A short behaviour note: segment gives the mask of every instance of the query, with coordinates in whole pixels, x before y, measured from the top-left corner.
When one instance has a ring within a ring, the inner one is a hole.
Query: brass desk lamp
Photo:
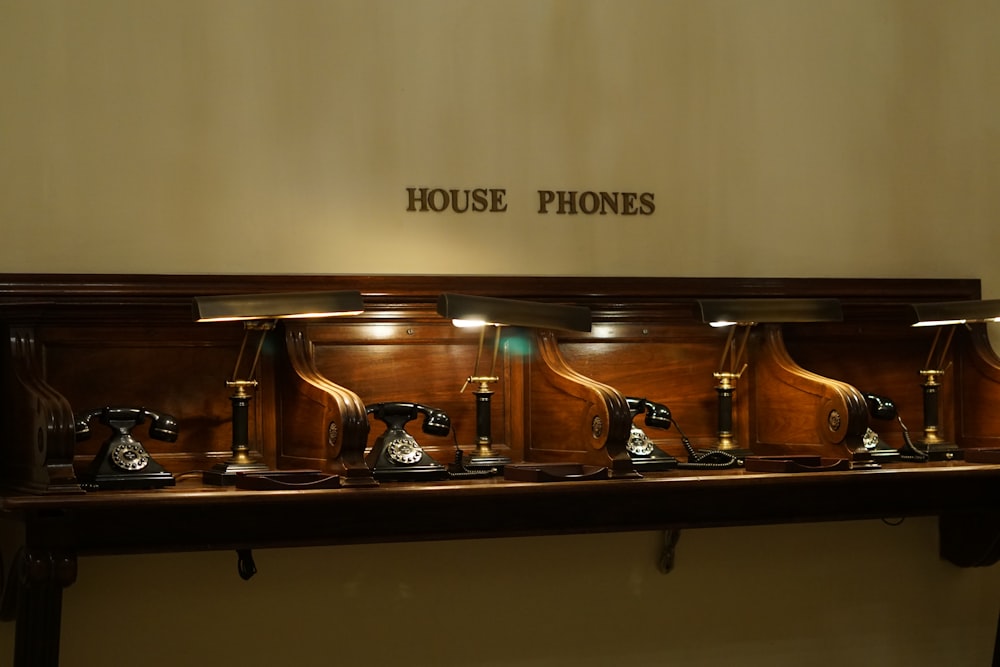
[[[748,364],[745,360],[746,347],[752,327],[757,324],[769,323],[774,324],[802,322],[839,321],[843,319],[840,302],[834,299],[754,298],[736,299],[714,299],[698,300],[702,321],[714,327],[730,327],[718,368],[713,375],[717,382],[715,387],[718,397],[718,415],[717,450],[739,452],[733,425],[733,397],[738,381]],[[741,332],[737,342],[737,331]]]
[[[461,392],[470,384],[476,385],[473,391],[476,401],[476,448],[466,464],[471,468],[501,468],[512,460],[494,450],[491,429],[491,400],[493,392],[489,384],[499,382],[496,372],[496,363],[500,346],[501,328],[507,325],[540,329],[559,329],[579,331],[591,331],[591,314],[587,307],[549,304],[529,301],[446,293],[439,295],[437,313],[451,319],[458,327],[479,327],[480,331],[477,355],[472,374],[466,380]],[[486,327],[493,327],[492,359],[488,373],[484,374],[481,363],[486,342]]]
[[[260,453],[251,450],[249,443],[249,405],[253,391],[257,386],[256,371],[267,333],[275,327],[277,320],[293,318],[322,318],[336,316],[356,315],[364,311],[360,293],[356,291],[338,291],[334,292],[308,292],[203,296],[194,298],[194,317],[197,322],[243,321],[244,335],[233,371],[226,384],[232,391],[230,398],[232,406],[232,443],[230,459],[217,464],[203,474],[203,482],[218,485],[235,484],[237,473],[265,471],[269,468],[260,458]],[[258,335],[255,350],[246,371],[248,343],[252,333]]]
[[[923,437],[917,440],[918,450],[929,459],[952,459],[958,450],[957,445],[946,440],[941,433],[939,421],[939,392],[942,379],[951,363],[948,359],[949,350],[957,325],[966,325],[970,323],[1000,322],[1000,300],[971,300],[964,301],[912,304],[917,319],[913,327],[937,327],[926,361],[919,373],[923,379]]]

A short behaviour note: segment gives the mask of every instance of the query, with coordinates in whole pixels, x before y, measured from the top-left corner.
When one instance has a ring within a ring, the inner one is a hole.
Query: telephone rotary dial
[[[651,439],[645,433],[640,427],[632,425],[630,435],[626,447],[627,451],[631,456],[648,457],[653,453],[655,446]]]
[[[423,455],[423,450],[410,435],[406,433],[404,437],[398,437],[389,442],[386,448],[386,456],[393,462],[402,465],[410,465],[418,463]]]

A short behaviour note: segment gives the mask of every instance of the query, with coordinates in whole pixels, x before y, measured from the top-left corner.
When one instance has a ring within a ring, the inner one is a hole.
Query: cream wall
[[[977,277],[987,297],[1000,297],[999,241],[1000,5],[992,0],[600,0],[0,0],[0,272],[289,273],[482,273],[677,276]],[[988,665],[996,626],[1000,580],[997,569],[959,570],[937,560],[935,523],[927,518],[892,527],[876,522],[687,531],[681,539],[678,570],[667,577],[655,571],[658,534],[646,533],[258,552],[259,575],[248,584],[237,579],[233,554],[82,558],[79,581],[65,593],[63,665],[138,664],[120,656],[138,646],[156,647],[144,664],[316,665],[393,657],[427,665],[781,664]],[[537,189],[628,190],[655,192],[654,216],[540,216],[535,211]],[[509,206],[504,214],[422,214],[405,212],[407,186],[506,188]],[[380,619],[400,623],[420,647],[404,652]],[[150,592],[137,597],[120,584],[147,569]]]
[[[1000,56],[994,40],[1000,9],[993,1],[839,0],[596,1],[482,0],[267,1],[263,0],[2,0],[0,127],[4,133],[0,180],[5,242],[0,269],[10,271],[271,272],[438,272],[670,275],[973,276],[999,287],[992,258],[1000,198],[995,194]],[[654,191],[658,210],[651,218],[537,217],[532,194],[537,188]],[[498,216],[408,215],[405,186],[507,187],[511,210]]]

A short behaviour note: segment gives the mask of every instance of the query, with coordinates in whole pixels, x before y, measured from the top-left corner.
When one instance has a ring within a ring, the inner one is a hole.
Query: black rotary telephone
[[[384,402],[366,406],[367,413],[384,422],[386,429],[378,438],[365,458],[376,479],[395,480],[437,480],[449,478],[447,469],[430,457],[405,429],[406,424],[423,414],[422,432],[430,435],[447,436],[451,429],[450,419],[445,412],[416,403],[406,402]]]
[[[155,439],[168,442],[175,442],[179,432],[178,421],[170,415],[143,408],[103,407],[75,415],[75,431],[77,441],[87,440],[91,436],[90,423],[96,416],[100,423],[111,429],[111,436],[102,445],[97,455],[85,472],[80,477],[82,487],[90,489],[131,489],[158,488],[175,484],[175,478],[153,459],[141,443],[133,437],[132,430],[151,418],[148,435]]]
[[[633,423],[626,449],[632,461],[633,465],[637,470],[656,471],[672,469],[678,466],[678,460],[655,445],[642,429]],[[672,423],[671,413],[667,406],[643,398],[631,397],[626,397],[627,402],[633,421],[642,413],[646,414],[643,423],[647,426],[660,429],[669,429]]]

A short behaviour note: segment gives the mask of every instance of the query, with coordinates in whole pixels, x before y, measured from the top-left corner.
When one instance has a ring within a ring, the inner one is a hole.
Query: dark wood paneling
[[[893,397],[911,430],[919,430],[921,418],[918,370],[929,333],[909,328],[910,302],[976,298],[980,289],[976,280],[561,277],[505,276],[201,276],[20,274],[0,276],[0,306],[9,325],[26,324],[38,341],[43,379],[77,411],[106,404],[139,404],[176,414],[182,423],[177,443],[146,442],[153,454],[175,473],[206,466],[229,452],[229,401],[223,382],[230,372],[243,327],[237,324],[196,324],[191,321],[191,300],[194,295],[327,289],[361,289],[367,308],[361,316],[310,325],[306,329],[317,374],[368,402],[397,400],[416,401],[444,409],[453,419],[454,439],[420,437],[431,453],[442,462],[450,460],[456,443],[465,448],[474,441],[474,400],[469,391],[459,392],[475,361],[476,334],[454,328],[435,313],[436,295],[445,291],[588,305],[596,322],[590,334],[560,333],[557,348],[574,372],[622,392],[667,404],[696,447],[712,446],[716,438],[716,393],[712,376],[726,335],[696,320],[696,298],[745,296],[836,297],[844,304],[845,323],[786,327],[783,340],[793,361],[804,370]],[[286,423],[318,422],[302,427],[312,434],[284,442],[279,429],[274,361],[281,345],[281,330],[271,334],[260,373],[261,383],[252,405],[252,438],[270,463],[286,467],[321,466],[327,442],[313,441],[327,431],[328,399],[320,396],[287,406]],[[985,410],[962,408],[964,398],[992,394],[996,361],[980,354],[970,357],[961,343],[959,364],[944,378],[941,424],[948,436],[976,444],[991,443],[997,426]],[[494,387],[493,438],[520,459],[531,446],[528,419],[534,398],[517,385],[530,376],[507,344],[500,361],[501,379]],[[739,446],[751,447],[760,436],[755,413],[756,373],[752,360],[734,395],[734,429]],[[572,415],[547,405],[533,407],[533,414],[556,422],[552,431],[569,433],[578,427]],[[676,432],[651,432],[652,439],[677,456],[684,455]],[[92,456],[100,441],[96,435],[73,449],[78,467]],[[893,424],[873,424],[891,444],[899,444],[900,432]],[[772,420],[771,432],[802,428],[787,419],[805,410]],[[369,446],[382,430],[374,424],[367,435]],[[955,391],[957,376],[968,390]],[[538,443],[538,453],[554,445]]]

